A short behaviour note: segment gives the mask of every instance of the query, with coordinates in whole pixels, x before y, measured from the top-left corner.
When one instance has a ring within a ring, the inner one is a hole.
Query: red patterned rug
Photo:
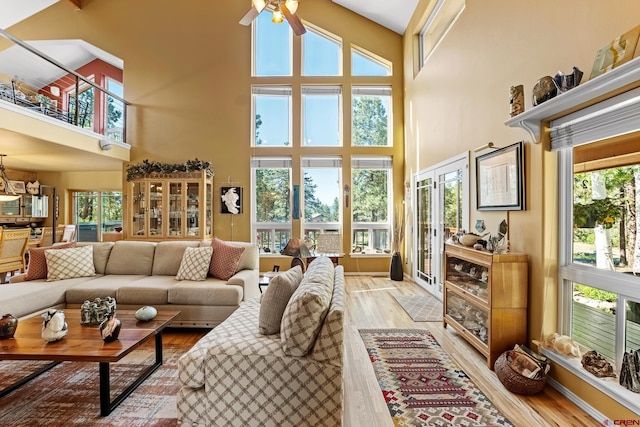
[[[395,426],[503,426],[512,426],[509,420],[502,415],[442,348],[428,330],[379,329],[365,329],[359,331],[373,365],[375,373]]]
[[[177,374],[177,360],[187,349],[179,342],[174,344],[165,340],[163,347],[164,363],[109,415],[105,417],[100,417],[99,390],[99,363],[63,362],[6,396],[0,399],[0,426],[88,426],[141,426],[172,427],[177,426],[176,396],[179,389]],[[142,350],[136,350],[119,362],[111,364],[111,397],[116,396],[154,360],[153,339],[142,346]],[[4,387],[29,374],[48,362],[28,361],[0,361],[0,388]]]

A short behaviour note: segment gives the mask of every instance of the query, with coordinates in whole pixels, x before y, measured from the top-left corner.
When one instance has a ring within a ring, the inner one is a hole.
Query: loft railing
[[[0,29],[0,35],[12,42],[20,51],[20,67],[16,69],[16,63],[9,67],[10,74],[4,70],[5,66],[0,64],[0,101],[8,102],[65,122],[100,134],[117,141],[126,142],[126,123],[128,102],[118,94],[99,85],[27,43]],[[51,80],[38,77],[38,70],[47,70],[47,75],[59,76]],[[113,81],[117,85],[121,84]]]

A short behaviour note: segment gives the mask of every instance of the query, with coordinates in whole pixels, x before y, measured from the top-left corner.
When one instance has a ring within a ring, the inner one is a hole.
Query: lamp
[[[292,14],[295,13],[298,7],[298,0],[286,0],[285,5],[286,7]]]
[[[14,188],[6,174],[5,169],[3,163],[3,159],[7,154],[0,154],[0,185],[4,191],[4,194],[0,192],[0,201],[12,201],[20,198],[20,195],[16,193]]]
[[[277,5],[273,12],[272,18],[272,22],[274,23],[278,23],[278,24],[283,22],[283,17],[279,7]]]
[[[305,265],[303,259],[311,256],[308,248],[304,240],[297,238],[291,238],[288,242],[284,249],[280,252],[281,254],[293,257],[291,264],[291,268],[295,267],[296,265],[300,265],[303,272],[305,271]]]
[[[266,1],[264,0],[252,0],[254,6],[258,12],[259,14],[266,6]]]

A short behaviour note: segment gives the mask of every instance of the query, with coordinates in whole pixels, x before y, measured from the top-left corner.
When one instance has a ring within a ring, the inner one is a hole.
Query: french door
[[[441,300],[443,291],[443,279],[442,275],[443,265],[444,242],[452,234],[459,230],[468,228],[469,218],[469,156],[468,152],[415,174],[413,183],[415,204],[417,213],[414,219],[414,242],[413,247],[415,252],[413,258],[415,260],[413,276],[417,283]]]

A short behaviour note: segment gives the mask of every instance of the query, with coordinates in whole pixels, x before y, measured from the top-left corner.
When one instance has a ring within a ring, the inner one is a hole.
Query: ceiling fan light
[[[282,23],[283,21],[283,17],[281,12],[278,8],[273,11],[272,20],[273,23]]]
[[[299,4],[299,1],[297,0],[286,0],[285,5],[287,8],[292,14],[296,12]]]
[[[266,6],[266,1],[264,0],[252,0],[254,6],[258,12],[261,12]]]

